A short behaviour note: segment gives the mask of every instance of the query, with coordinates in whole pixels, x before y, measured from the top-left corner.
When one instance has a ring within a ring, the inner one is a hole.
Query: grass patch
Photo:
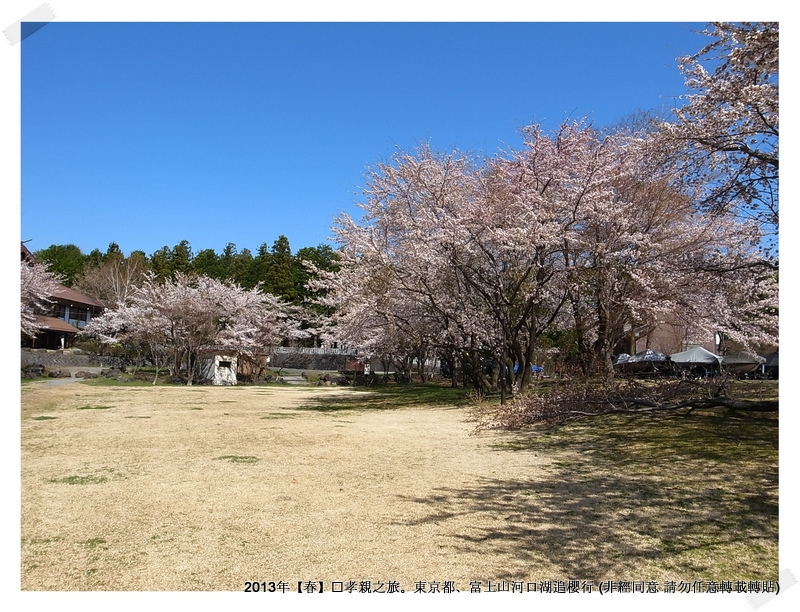
[[[57,419],[57,417],[51,416],[38,416],[36,417],[32,417],[32,420],[40,421],[47,420],[52,420]]]
[[[86,405],[76,408],[79,410],[104,410],[114,408],[114,406],[96,405]]]
[[[21,385],[23,388],[28,387],[35,383],[52,380],[52,379],[46,376],[39,376],[41,377],[29,378],[21,379]],[[24,389],[27,390],[29,389]]]
[[[56,536],[48,538],[32,538],[28,540],[28,543],[32,545],[44,544],[48,544],[62,541],[65,539],[61,536]]]
[[[509,514],[527,516],[527,523],[545,522],[559,525],[559,542],[532,539],[535,547],[552,547],[564,559],[569,559],[567,573],[596,576],[604,572],[603,558],[620,551],[627,562],[653,565],[666,572],[675,567],[690,568],[698,579],[709,580],[734,573],[744,579],[778,579],[778,420],[776,415],[752,417],[702,411],[688,415],[662,414],[643,416],[616,415],[588,419],[563,426],[546,433],[510,433],[494,447],[499,451],[532,452],[541,457],[559,457],[545,467],[543,477],[490,483],[474,492],[476,506],[484,499],[503,500]],[[519,537],[529,534],[529,527],[519,525]],[[594,542],[592,550],[585,543]]]
[[[103,544],[107,543],[105,539],[101,538],[91,538],[84,541],[78,543],[86,546],[90,548],[94,548]]]
[[[632,465],[644,462],[657,468],[674,462],[700,459],[718,461],[723,464],[738,460],[758,460],[777,459],[778,439],[778,417],[772,414],[753,416],[731,415],[723,410],[695,412],[688,415],[661,413],[646,415],[610,415],[592,418],[564,425],[544,433],[509,434],[510,440],[503,444],[506,448],[521,450],[539,449],[545,452],[559,450],[578,450],[583,453],[591,453],[598,459],[613,460],[621,465]]]
[[[779,381],[775,380],[734,380],[730,382],[730,391],[732,396],[738,399],[755,400],[761,400],[778,399],[779,391]]]
[[[117,380],[100,376],[96,378],[86,379],[78,382],[84,385],[102,387],[152,387],[152,380],[149,381],[133,379],[129,380]],[[173,386],[169,383],[163,382],[159,381],[155,386]]]
[[[429,383],[427,384],[390,384],[385,386],[365,387],[352,387],[350,395],[322,396],[296,409],[329,412],[347,410],[391,410],[426,406],[433,407],[454,407],[467,405],[469,390]]]
[[[226,455],[224,456],[216,457],[215,460],[222,460],[227,461],[233,463],[255,463],[259,461],[259,458],[252,456]]]
[[[56,479],[50,479],[49,482],[58,484],[77,485],[101,484],[108,481],[108,478],[104,476],[92,476],[94,475],[87,476],[74,475]]]
[[[150,537],[151,541],[161,543],[165,543],[170,542],[174,540],[174,538],[170,537],[164,537],[157,534],[155,534]]]

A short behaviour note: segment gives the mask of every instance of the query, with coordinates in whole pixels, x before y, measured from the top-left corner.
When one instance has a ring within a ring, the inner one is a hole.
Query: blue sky
[[[686,91],[675,58],[698,50],[707,40],[694,32],[703,22],[629,23],[70,23],[54,21],[21,42],[21,237],[34,251],[55,244],[76,244],[85,252],[117,242],[125,253],[138,248],[148,253],[187,239],[195,252],[209,247],[219,252],[229,241],[252,250],[285,234],[294,250],[326,242],[333,217],[344,209],[354,213],[367,166],[389,158],[397,148],[408,150],[425,140],[440,150],[460,149],[491,155],[504,145],[517,146],[519,127],[536,121],[553,128],[566,118],[587,118],[599,127],[614,122],[639,109],[668,111]]]

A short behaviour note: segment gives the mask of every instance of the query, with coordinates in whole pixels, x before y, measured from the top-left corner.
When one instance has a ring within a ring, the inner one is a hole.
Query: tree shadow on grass
[[[405,408],[433,407],[442,408],[464,406],[467,401],[465,397],[467,393],[464,389],[428,384],[410,384],[408,385],[392,385],[373,387],[356,387],[349,389],[350,393],[334,395],[324,395],[309,398],[308,402],[296,409],[330,412],[353,410],[393,410]]]
[[[659,419],[637,429],[617,430],[612,426],[574,428],[555,436],[518,436],[510,448],[532,450],[553,460],[548,466],[514,479],[481,479],[472,486],[460,488],[441,487],[425,498],[403,498],[430,508],[427,514],[412,524],[435,523],[446,526],[448,518],[471,516],[469,530],[447,537],[454,552],[470,552],[496,556],[507,574],[498,578],[538,575],[537,567],[557,568],[558,575],[538,576],[550,579],[612,579],[645,580],[665,578],[692,580],[778,580],[778,504],[777,421],[759,424],[692,422]],[[620,418],[613,425],[624,425]]]

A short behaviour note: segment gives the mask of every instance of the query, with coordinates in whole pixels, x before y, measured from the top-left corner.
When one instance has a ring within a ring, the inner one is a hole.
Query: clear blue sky
[[[148,254],[186,238],[196,252],[210,247],[219,253],[228,241],[253,250],[286,234],[293,250],[326,242],[333,217],[343,210],[354,212],[367,166],[390,157],[396,148],[410,149],[423,140],[440,150],[461,149],[490,155],[505,145],[518,145],[518,128],[533,121],[554,127],[566,118],[589,118],[597,127],[616,122],[636,110],[667,111],[686,90],[675,58],[698,50],[707,40],[694,32],[703,23],[67,23],[54,21],[21,42],[21,237],[33,251],[55,244],[76,244],[86,253],[116,241],[125,253],[138,248]]]

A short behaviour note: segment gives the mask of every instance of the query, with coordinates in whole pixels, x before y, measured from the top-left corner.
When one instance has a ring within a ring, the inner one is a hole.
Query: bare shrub
[[[615,379],[609,382],[587,381],[553,387],[546,393],[528,393],[516,397],[513,402],[497,407],[483,422],[482,427],[493,427],[505,429],[520,429],[533,426],[553,427],[573,420],[615,413],[651,413],[657,411],[691,410],[713,408],[759,412],[778,412],[778,403],[776,399],[743,400],[731,397],[729,377],[719,377],[700,380],[669,380]]]

